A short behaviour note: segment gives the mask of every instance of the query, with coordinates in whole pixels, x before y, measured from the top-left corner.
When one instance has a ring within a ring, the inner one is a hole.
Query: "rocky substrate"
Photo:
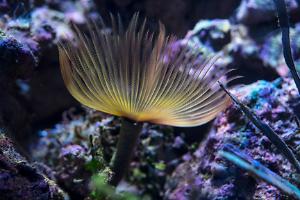
[[[215,120],[214,125],[210,133],[207,137],[199,146],[195,153],[191,155],[189,160],[179,165],[168,180],[165,186],[166,191],[165,198],[172,200],[217,199],[292,199],[276,188],[258,179],[256,179],[248,173],[221,157],[218,153],[229,145],[232,145],[242,152],[261,163],[270,169],[299,187],[299,182],[293,179],[293,175],[295,175],[295,170],[291,165],[280,153],[267,137],[265,136],[250,122],[246,118],[236,106],[232,105]],[[260,117],[260,119],[268,123],[293,150],[300,159],[299,146],[299,128],[295,119],[294,109],[298,109],[295,103],[299,101],[298,94],[293,81],[289,79],[278,79],[272,82],[260,81],[240,88],[235,90],[235,94]]]
[[[39,161],[45,163],[52,168],[58,183],[63,189],[71,194],[72,199],[82,199],[90,195],[90,181],[94,166],[99,170],[103,170],[107,167],[110,160],[115,149],[120,126],[120,121],[116,119],[88,109],[81,113],[77,113],[73,110],[65,112],[63,121],[51,129],[40,131],[41,139],[38,145],[33,148],[32,153],[33,157]],[[165,183],[166,176],[171,173],[176,166],[185,159],[183,155],[197,146],[196,144],[187,143],[184,135],[178,134],[174,134],[171,128],[154,125],[145,124],[142,133],[140,137],[139,144],[129,171],[124,181],[118,186],[117,190],[122,191],[129,191],[134,193],[139,196],[149,196],[154,199],[161,199],[164,194],[163,188]],[[92,158],[94,156],[98,157],[96,163]]]
[[[19,142],[15,146],[31,146],[31,157],[43,163],[34,165],[28,162],[13,149],[13,143],[3,136],[0,140],[0,171],[0,198],[15,199],[21,195],[26,199],[58,199],[63,197],[58,185],[70,195],[71,199],[81,199],[90,197],[91,188],[90,180],[95,168],[103,170],[107,167],[116,145],[120,125],[119,120],[79,106],[66,90],[60,75],[56,44],[61,41],[73,39],[73,33],[70,23],[74,23],[84,29],[88,18],[97,20],[100,15],[107,19],[108,12],[120,13],[126,24],[134,12],[139,11],[141,16],[149,18],[149,29],[155,30],[159,19],[165,24],[168,32],[182,37],[196,23],[194,28],[172,46],[174,51],[187,46],[208,56],[219,54],[221,58],[216,62],[216,75],[227,69],[238,69],[231,75],[241,75],[245,77],[234,83],[249,84],[261,79],[271,81],[281,76],[288,76],[289,72],[282,57],[280,33],[278,29],[274,5],[272,0],[213,0],[209,1],[203,0],[96,0],[92,1],[80,0],[37,0],[20,2],[7,0],[0,3],[0,129],[5,128],[5,133]],[[293,169],[264,136],[252,126],[235,107],[231,105],[215,122],[210,134],[199,147],[198,143],[208,131],[203,126],[191,129],[172,128],[145,124],[139,145],[129,173],[118,189],[130,191],[138,195],[155,199],[242,199],[246,197],[257,199],[263,198],[268,199],[289,198],[277,189],[253,178],[248,174],[218,156],[217,152],[228,144],[232,144],[253,158],[258,160],[272,170],[296,184],[292,179]],[[285,79],[272,82],[261,81],[237,90],[236,94],[264,120],[268,122],[297,153],[299,143],[294,115],[300,113],[296,92],[291,80]],[[298,69],[300,61],[299,40],[300,36],[299,11],[299,0],[287,0],[291,22],[292,50]],[[38,138],[33,140],[37,130],[41,130]],[[97,157],[98,162],[93,162],[93,157]],[[63,120],[58,123],[63,112]],[[73,105],[76,109],[69,109]]]
[[[0,130],[0,197],[1,200],[17,200],[21,199],[40,200],[61,200],[66,199],[66,195],[57,185],[54,181],[49,179],[44,173],[43,171],[47,171],[48,168],[42,165],[37,165],[31,164],[14,149],[14,145],[11,140],[4,136],[4,135]]]
[[[22,142],[21,145],[26,145],[31,137],[33,132],[45,123],[49,122],[63,111],[76,103],[71,97],[65,88],[60,73],[58,59],[57,43],[61,41],[73,39],[73,32],[69,23],[80,25],[86,23],[86,18],[91,15],[95,16],[92,3],[76,1],[41,2],[31,1],[25,2],[5,1],[0,3],[0,88],[1,92],[0,111],[0,126],[8,129],[14,134],[11,136]],[[29,136],[24,139],[23,134]]]

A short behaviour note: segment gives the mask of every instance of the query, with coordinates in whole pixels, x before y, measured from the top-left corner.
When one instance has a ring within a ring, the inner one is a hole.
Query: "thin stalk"
[[[300,92],[300,79],[296,69],[292,54],[290,43],[290,29],[289,31],[290,26],[289,21],[286,4],[284,0],[274,0],[276,7],[278,15],[279,23],[282,33],[282,38],[283,52],[285,60],[286,63],[291,72],[291,74],[294,80],[297,87],[299,94]],[[300,2],[299,0],[297,1]]]
[[[250,108],[242,103],[234,96],[227,90],[223,84],[219,83],[221,88],[222,88],[238,107],[246,116],[262,133],[268,137],[268,138],[275,146],[279,151],[296,169],[299,174],[300,172],[300,164],[296,157],[296,156],[293,152],[279,135],[267,124],[261,120],[259,118],[256,114],[252,112]]]
[[[127,119],[122,119],[121,129],[120,132],[116,152],[112,160],[112,167],[111,167],[113,174],[111,181],[110,179],[110,184],[114,186],[117,186],[119,182],[120,182],[127,171],[130,165],[131,160],[133,156],[138,140],[140,134],[142,129],[142,123],[138,123],[131,121]]]

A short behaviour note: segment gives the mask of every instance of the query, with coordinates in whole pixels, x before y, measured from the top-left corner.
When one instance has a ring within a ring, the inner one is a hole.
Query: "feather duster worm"
[[[228,105],[229,98],[219,86],[217,82],[221,77],[216,77],[211,71],[215,59],[208,59],[199,64],[199,54],[192,52],[187,48],[180,50],[173,58],[167,57],[171,50],[170,45],[176,39],[166,36],[164,25],[160,24],[159,34],[155,34],[146,30],[146,19],[138,27],[138,14],[133,17],[126,30],[123,30],[120,20],[115,20],[112,16],[112,29],[109,33],[102,22],[100,26],[95,23],[89,24],[88,36],[76,28],[77,48],[69,42],[59,44],[59,55],[62,75],[66,86],[74,98],[83,104],[91,108],[137,122],[149,122],[166,125],[186,127],[201,125],[211,120]],[[116,174],[118,170],[125,170],[126,167],[122,166],[117,169],[118,165],[127,165],[129,161],[124,159],[129,152],[129,158],[133,150],[128,147],[134,145],[139,133],[134,134],[129,132],[138,132],[142,127],[137,128],[127,120],[124,124],[126,131],[121,131],[115,161],[113,170]],[[120,178],[114,182],[115,186]],[[123,157],[121,161],[119,157]]]
[[[144,121],[175,126],[197,126],[207,122],[214,118],[219,112],[225,108],[229,99],[219,87],[217,81],[220,77],[212,77],[209,72],[212,66],[212,60],[198,64],[199,55],[189,54],[187,49],[183,49],[173,60],[166,59],[166,55],[170,49],[170,44],[173,40],[166,36],[164,26],[160,24],[160,31],[157,37],[145,30],[145,21],[139,29],[137,26],[138,16],[134,15],[125,33],[121,28],[121,24],[116,24],[113,19],[113,29],[111,33],[104,32],[99,26],[95,25],[89,30],[90,38],[77,29],[78,43],[79,48],[74,48],[70,42],[59,46],[59,51],[62,75],[66,86],[70,92],[78,101],[87,106],[103,112],[140,122]]]

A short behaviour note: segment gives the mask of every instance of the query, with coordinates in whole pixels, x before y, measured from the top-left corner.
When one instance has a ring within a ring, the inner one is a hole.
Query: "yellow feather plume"
[[[116,22],[112,17],[112,32],[104,32],[105,25],[99,26],[94,23],[89,25],[89,37],[76,28],[76,33],[78,46],[74,47],[70,41],[59,45],[59,55],[62,75],[66,86],[74,98],[83,104],[91,108],[114,115],[131,119],[135,121],[144,121],[175,126],[198,126],[211,120],[228,105],[229,99],[216,82],[222,77],[215,77],[211,71],[214,59],[207,60],[199,65],[199,55],[192,53],[187,49],[180,50],[173,59],[166,57],[170,51],[170,44],[175,41],[166,35],[164,26],[160,24],[160,31],[156,37],[145,29],[145,21],[138,27],[138,15],[134,15],[127,29],[124,31],[120,22]]]

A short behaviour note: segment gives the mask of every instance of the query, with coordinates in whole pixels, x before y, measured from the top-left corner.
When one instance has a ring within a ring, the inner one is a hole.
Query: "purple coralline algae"
[[[293,199],[284,193],[276,188],[250,176],[247,172],[230,163],[217,153],[228,145],[232,145],[249,156],[258,161],[276,173],[298,186],[300,185],[293,177],[295,170],[287,160],[281,155],[267,138],[250,122],[243,115],[233,104],[215,120],[213,128],[207,138],[202,142],[197,151],[193,154],[193,158],[179,165],[171,177],[169,177],[165,187],[167,191],[165,197],[170,200],[207,199],[238,199],[243,198],[250,199],[254,199],[258,197],[264,197],[267,199]],[[298,99],[295,85],[291,79],[278,79],[273,82],[259,81],[250,85],[234,90],[234,93],[264,121],[270,125],[291,148],[295,150],[298,157],[299,140],[298,133],[299,128],[295,120],[294,111],[294,102]]]
[[[55,177],[63,189],[71,194],[71,196],[84,197],[88,195],[90,190],[89,183],[92,173],[89,169],[96,164],[92,160],[94,154],[98,155],[97,162],[98,170],[104,169],[108,164],[115,150],[120,124],[119,120],[91,110],[86,110],[85,113],[75,114],[73,110],[64,113],[64,120],[52,129],[44,130],[40,132],[41,138],[39,143],[32,151],[34,158],[47,164],[55,173]],[[164,194],[164,186],[166,177],[178,164],[189,156],[181,157],[193,148],[188,146],[183,136],[179,135],[174,135],[171,128],[152,125],[146,125],[143,129],[137,149],[129,172],[125,180],[119,185],[121,191],[124,185],[130,185],[131,191],[139,195],[144,196],[149,195],[156,199],[161,199]],[[94,152],[93,147],[98,150]]]
[[[251,25],[253,25],[268,22],[275,20],[276,20],[276,10],[275,5],[273,0],[242,0],[242,1],[237,11],[236,17],[238,21],[244,24]],[[299,9],[299,1],[295,0],[287,0],[287,6],[289,11],[290,11],[292,18],[298,18],[300,17],[298,9]]]
[[[6,79],[8,79],[8,77],[14,78],[16,76],[26,77],[26,73],[27,74],[32,71],[34,66],[36,66],[36,58],[32,51],[30,46],[22,43],[17,39],[5,33],[0,31],[0,60],[1,58],[0,74],[1,80]]]
[[[23,157],[14,149],[14,145],[11,140],[4,136],[4,135],[1,131],[0,134],[0,198],[2,200],[20,200],[18,199],[42,200],[46,199],[51,200],[63,200],[67,198],[66,194],[60,189],[54,181],[49,179],[43,172],[45,168],[42,168],[42,165],[38,166],[34,166],[33,164],[29,164],[24,157]]]
[[[213,20],[202,20],[198,22],[192,30],[188,32],[186,37],[184,38],[187,40],[194,43],[199,44],[199,47],[201,47],[205,50],[212,51],[210,52],[215,52],[220,50],[231,41],[231,32],[230,30],[232,26],[231,25],[229,21],[230,20],[222,19],[215,19]]]
[[[88,17],[93,19],[99,16],[94,13],[93,1],[29,1],[25,3],[12,1],[5,1],[0,4],[0,81],[1,96],[0,109],[0,125],[14,133],[17,140],[23,140],[22,144],[27,145],[22,136],[27,133],[26,141],[30,139],[32,134],[33,124],[37,124],[47,120],[47,118],[63,111],[71,106],[75,105],[75,102],[67,92],[62,81],[58,64],[58,58],[57,43],[66,40],[73,40],[73,32],[70,23],[76,24],[84,27],[87,23],[86,18]],[[20,128],[15,127],[22,127],[22,132]]]
[[[287,76],[289,72],[284,60],[282,50],[281,32],[277,31],[269,34],[266,36],[266,40],[264,42],[260,51],[260,56],[266,64],[267,64],[276,69],[278,73],[282,76]],[[291,28],[291,34],[290,32],[291,38],[291,47],[293,55],[293,56],[297,70],[299,70],[300,68],[300,23],[296,23],[294,28]]]
[[[191,52],[196,51],[200,51],[203,55],[203,57],[211,57],[216,55],[222,58],[216,61],[215,66],[218,70],[213,70],[221,73],[225,70],[235,69],[235,72],[231,75],[236,75],[243,76],[239,83],[251,83],[261,79],[271,81],[279,77],[279,75],[275,68],[272,68],[269,63],[264,60],[261,56],[261,45],[250,36],[248,27],[240,24],[232,24],[229,20],[221,19],[216,19],[212,20],[200,20],[191,31],[190,30],[184,38],[176,42],[172,47],[175,52],[182,48],[190,48]]]

